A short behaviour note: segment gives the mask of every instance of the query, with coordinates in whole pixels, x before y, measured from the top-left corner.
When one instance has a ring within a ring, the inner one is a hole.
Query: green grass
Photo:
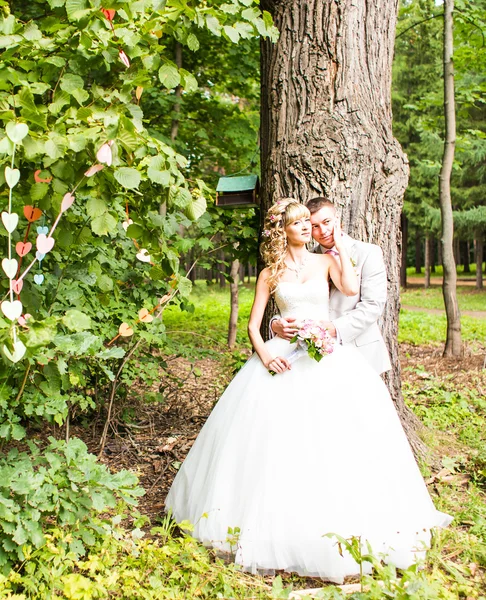
[[[476,267],[475,263],[471,263],[470,268],[470,273],[464,273],[464,269],[463,265],[457,265],[456,272],[457,270],[457,275],[461,278],[471,279],[475,279],[476,275]],[[407,277],[424,277],[424,267],[422,267],[422,271],[420,274],[416,273],[415,267],[411,266],[407,268]],[[435,268],[435,272],[431,272],[431,278],[442,277],[443,270],[442,265],[437,265]],[[485,268],[483,262],[483,274]]]
[[[441,343],[445,342],[447,321],[445,315],[429,314],[425,312],[419,312],[402,310],[400,313],[398,339],[399,342],[406,342],[418,345],[434,343]],[[462,315],[461,320],[461,328],[463,340],[469,342],[484,342],[486,339],[486,319],[478,319]]]
[[[414,306],[429,309],[444,309],[444,303],[441,287],[432,287],[427,289],[421,288],[415,288],[402,290],[401,295],[401,299],[402,305]],[[457,293],[460,310],[475,311],[485,311],[486,317],[486,288],[480,291],[470,286],[458,286]]]
[[[193,312],[183,311],[177,306],[170,306],[164,312],[164,321],[172,339],[179,342],[195,344],[202,347],[225,349],[229,317],[229,288],[221,289],[215,285],[208,286],[204,281],[198,281],[194,287],[191,298]],[[444,343],[446,334],[446,316],[441,315],[402,310],[400,314],[398,341],[416,344]],[[239,287],[239,309],[237,347],[250,347],[246,330],[254,294],[253,284],[246,284]],[[402,303],[425,308],[439,308],[439,302],[442,298],[440,289],[420,289],[405,292],[402,296]],[[486,319],[480,319],[462,315],[461,319],[463,339],[468,342],[484,342],[486,338]],[[462,310],[480,310],[481,300],[486,303],[486,292],[476,293],[469,288],[460,288],[459,299]]]
[[[194,341],[194,337],[189,333],[178,334],[177,331],[192,332],[197,334],[198,339],[195,343],[212,346],[216,345],[225,345],[227,336],[230,311],[230,296],[229,287],[222,289],[215,285],[208,285],[202,281],[198,281],[193,287],[190,299],[192,304],[190,308],[193,312],[183,311],[177,306],[169,306],[164,312],[164,322],[168,331],[172,332],[171,337],[185,342]],[[244,285],[239,286],[239,304],[237,345],[248,345],[247,327],[254,295],[254,285]]]

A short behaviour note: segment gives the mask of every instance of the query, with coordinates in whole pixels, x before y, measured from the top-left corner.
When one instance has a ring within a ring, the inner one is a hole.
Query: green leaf
[[[92,326],[90,317],[84,313],[76,309],[68,310],[62,319],[63,324],[69,329],[76,332],[83,331],[91,328]]]
[[[83,79],[79,76],[72,73],[66,73],[61,79],[59,84],[61,89],[67,93],[72,95],[75,91],[84,89],[84,83]]]
[[[92,232],[98,235],[105,235],[115,231],[117,223],[116,219],[108,212],[107,212],[93,219],[91,226]]]
[[[168,64],[164,64],[159,70],[158,74],[160,82],[168,89],[172,89],[176,87],[180,84],[181,78],[178,70],[175,66]]]
[[[191,203],[186,207],[185,212],[186,216],[192,220],[195,221],[201,217],[206,211],[207,207],[206,198],[201,195],[195,198],[195,199],[191,197]]]
[[[232,26],[224,26],[223,29],[224,32],[230,40],[234,43],[238,43],[240,36],[239,32]]]
[[[215,36],[220,37],[221,35],[221,25],[216,17],[207,14],[206,19],[206,23],[207,27]]]
[[[138,239],[143,235],[144,231],[143,227],[137,224],[131,224],[127,229],[126,233],[128,237],[134,239]]]
[[[187,44],[188,48],[192,51],[196,51],[199,50],[200,44],[198,38],[192,33],[188,35],[187,40]]]
[[[166,170],[165,169],[166,162],[164,157],[159,155],[151,158],[149,166],[147,170],[147,174],[150,180],[154,182],[164,186],[168,186],[170,182],[170,178],[171,174],[170,171]]]
[[[141,176],[140,172],[135,169],[127,167],[123,167],[116,170],[114,174],[115,179],[119,182],[122,187],[129,189],[138,188],[141,181]]]
[[[86,11],[87,5],[87,0],[66,0],[66,12],[70,20],[78,20],[82,18],[89,11]]]
[[[118,359],[125,357],[125,351],[122,347],[113,346],[102,351],[96,354],[96,358],[97,357],[103,360],[107,360],[115,358]]]
[[[34,183],[30,189],[30,196],[33,202],[36,202],[44,198],[47,193],[49,189],[49,184],[43,183]]]
[[[198,88],[198,83],[196,78],[189,72],[184,69],[179,69],[182,76],[182,85],[187,92],[195,92]]]
[[[93,219],[102,215],[108,211],[108,207],[105,201],[99,197],[93,196],[88,201],[86,204],[86,210],[89,217]]]

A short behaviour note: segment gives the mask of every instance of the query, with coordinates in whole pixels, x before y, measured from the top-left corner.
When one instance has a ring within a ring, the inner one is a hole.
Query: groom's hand
[[[324,328],[328,330],[329,334],[333,337],[337,337],[337,333],[336,329],[334,325],[331,321],[321,321],[320,323]]]
[[[296,319],[291,317],[290,317],[273,320],[271,326],[273,332],[278,336],[282,338],[290,341],[295,335],[299,329],[299,327]]]

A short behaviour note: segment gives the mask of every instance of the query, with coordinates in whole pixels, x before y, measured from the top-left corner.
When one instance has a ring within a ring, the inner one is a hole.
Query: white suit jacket
[[[387,276],[382,252],[379,246],[355,240],[344,233],[345,245],[359,278],[360,290],[356,296],[346,296],[332,284],[330,294],[330,318],[337,330],[340,341],[343,345],[354,345],[364,356],[379,374],[392,368],[387,348],[379,327],[378,322],[383,312],[387,297]],[[319,247],[317,251],[323,250]]]

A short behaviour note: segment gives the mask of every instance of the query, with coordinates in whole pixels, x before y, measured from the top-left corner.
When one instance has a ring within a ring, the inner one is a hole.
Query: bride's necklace
[[[300,276],[300,274],[304,268],[306,264],[308,259],[308,255],[306,255],[300,264],[300,265],[295,262],[295,259],[294,262],[295,266],[293,267],[291,266],[287,263],[285,263],[287,269],[291,271],[295,272],[297,280]]]

